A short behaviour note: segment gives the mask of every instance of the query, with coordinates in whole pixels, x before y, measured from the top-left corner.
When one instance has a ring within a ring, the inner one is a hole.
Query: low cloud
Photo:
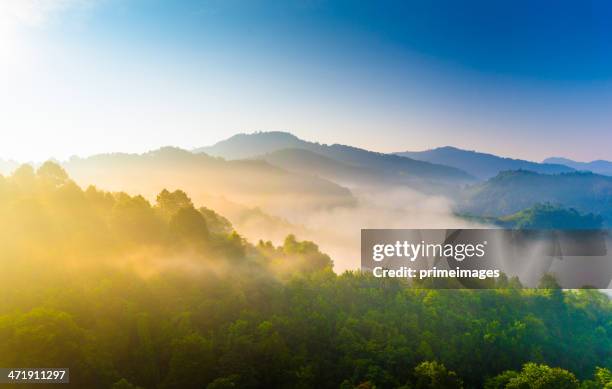
[[[250,224],[230,217],[238,231],[254,242],[259,239],[270,239],[280,244],[283,237],[290,233],[297,235],[299,239],[312,240],[320,246],[321,250],[330,255],[334,261],[336,271],[340,272],[349,269],[358,269],[360,262],[360,246],[361,228],[421,229],[476,228],[481,226],[454,215],[452,201],[442,196],[432,196],[407,188],[390,187],[374,191],[353,191],[359,202],[356,206],[336,207],[331,209],[307,212],[294,212],[290,215],[286,215],[289,225],[270,224],[261,219],[257,219],[257,228],[251,228]]]

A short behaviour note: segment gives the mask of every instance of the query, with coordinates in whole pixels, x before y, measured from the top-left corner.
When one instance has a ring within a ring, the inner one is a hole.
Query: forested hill
[[[604,219],[599,215],[591,213],[581,213],[574,209],[548,203],[538,203],[531,207],[520,211],[513,214],[499,217],[486,217],[471,215],[465,215],[459,214],[458,216],[477,223],[493,225],[510,229],[537,230],[550,230],[554,229],[567,230],[601,230],[604,226]]]
[[[399,388],[602,388],[612,384],[612,306],[609,298],[595,290],[564,291],[554,288],[554,280],[545,280],[547,289],[524,290],[516,283],[502,278],[494,290],[432,290],[411,288],[399,281],[380,281],[353,271],[338,275],[332,272],[332,261],[313,244],[289,236],[280,247],[267,242],[249,243],[220,214],[194,203],[183,190],[161,190],[153,204],[140,196],[77,186],[57,164],[45,163],[38,170],[24,165],[9,177],[0,176],[0,258],[2,269],[0,311],[0,366],[70,367],[70,386],[76,388]]]
[[[579,230],[597,230],[603,228],[603,219],[601,216],[592,214],[582,214],[572,208],[568,209],[550,204],[537,204],[532,207],[514,214],[499,218],[497,222],[501,227],[520,229],[556,229]]]
[[[462,208],[464,212],[486,216],[500,216],[512,214],[531,207],[539,203],[548,203],[574,209],[582,213],[591,213],[603,216],[605,225],[609,225],[612,221],[612,177],[604,176],[586,172],[563,173],[554,175],[540,174],[528,171],[510,171],[501,173],[495,177],[483,183],[475,185],[465,190]]]
[[[151,198],[163,188],[181,188],[191,194],[195,199],[200,200],[211,195],[223,197],[242,204],[255,205],[280,213],[286,210],[311,210],[318,208],[353,205],[356,201],[349,190],[330,181],[317,177],[286,171],[262,161],[229,161],[172,147],[167,147],[142,154],[125,154],[121,153],[97,155],[86,158],[73,158],[63,165],[78,182],[83,185],[94,184],[105,188],[132,193],[140,193]]]

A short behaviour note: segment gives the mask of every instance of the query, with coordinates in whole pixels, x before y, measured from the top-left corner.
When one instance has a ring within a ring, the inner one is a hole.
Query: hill
[[[474,176],[480,179],[487,179],[492,177],[503,171],[514,170],[527,170],[545,174],[555,174],[574,171],[573,168],[557,163],[540,163],[517,159],[507,158],[480,152],[459,149],[454,147],[448,146],[419,152],[412,152],[408,151],[395,153],[397,155],[412,158],[418,160],[455,167],[465,171]]]
[[[396,155],[380,153],[340,144],[326,145],[302,140],[289,133],[283,132],[258,132],[250,134],[239,134],[212,146],[195,149],[194,152],[203,152],[210,155],[222,157],[228,159],[240,159],[257,157],[284,149],[299,149],[306,150],[350,166],[370,169],[378,174],[405,176],[406,180],[414,179],[444,182],[461,183],[474,181],[474,177],[457,168],[420,161]]]
[[[503,172],[483,183],[472,186],[466,189],[463,194],[461,209],[466,212],[486,216],[500,216],[512,214],[531,207],[539,203],[548,203],[565,207],[573,208],[579,212],[599,214],[605,218],[608,226],[612,218],[612,178],[587,172],[577,172],[552,175],[525,171],[509,171]]]
[[[567,209],[549,204],[537,204],[530,208],[523,210],[512,215],[499,218],[500,226],[522,229],[553,229],[576,230],[595,230],[601,228],[603,223],[602,217],[591,213],[586,214],[582,214],[572,208]]]
[[[581,213],[572,208],[565,208],[561,206],[547,203],[538,203],[533,206],[510,215],[496,217],[486,216],[478,216],[470,214],[458,214],[458,216],[472,222],[489,225],[495,225],[503,228],[524,230],[546,230],[550,229],[561,230],[598,230],[602,228],[604,221],[601,216],[591,213]]]
[[[500,226],[507,228],[524,229],[555,229],[582,230],[601,229],[603,222],[602,217],[591,213],[587,214],[582,214],[572,208],[567,209],[549,204],[537,204],[534,206],[511,215],[499,218],[497,222]]]
[[[564,158],[556,157],[552,157],[554,158],[549,158],[543,161],[545,163],[562,164],[573,168],[577,170],[584,171],[590,171],[594,173],[605,175],[612,175],[612,162],[604,160],[597,160],[589,162],[579,162]]]
[[[98,389],[173,388],[189,389],[208,388],[500,388],[504,387],[605,388],[612,384],[612,321],[612,300],[595,290],[559,290],[550,276],[544,279],[549,289],[522,289],[518,280],[501,277],[492,290],[428,290],[426,284],[413,287],[401,279],[380,280],[361,272],[333,273],[332,260],[314,243],[289,235],[280,246],[265,241],[254,244],[240,236],[224,217],[194,202],[183,190],[161,191],[151,203],[139,195],[79,188],[58,164],[47,162],[36,170],[24,164],[11,177],[0,177],[0,257],[2,261],[2,292],[0,300],[0,366],[70,366],[70,387]]]
[[[198,200],[209,196],[223,197],[250,206],[260,206],[265,209],[274,211],[315,209],[354,204],[354,199],[349,190],[325,179],[286,171],[263,161],[248,160],[238,161],[228,161],[218,158],[214,158],[202,153],[196,154],[176,148],[168,147],[142,154],[110,154],[98,155],[87,158],[73,158],[64,165],[68,172],[82,185],[92,184],[111,190],[123,190],[133,193],[142,193],[151,198],[162,189],[178,187],[185,188]]]
[[[359,166],[350,165],[308,150],[302,149],[282,149],[256,157],[255,159],[260,159],[288,171],[317,176],[330,180],[344,186],[350,187],[366,187],[386,185],[390,186],[394,186],[402,184],[412,184],[417,185],[419,180],[409,176],[399,174],[396,172],[387,172],[372,168]]]
[[[257,132],[250,134],[243,133],[235,135],[225,140],[220,141],[211,146],[196,148],[193,152],[203,152],[209,155],[214,156],[222,157],[226,159],[242,159],[249,158],[287,148],[308,149],[312,148],[315,144],[300,139],[291,133],[279,131],[272,131],[268,132]]]

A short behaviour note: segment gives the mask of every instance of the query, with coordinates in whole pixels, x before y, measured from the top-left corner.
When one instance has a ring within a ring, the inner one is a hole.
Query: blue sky
[[[187,148],[210,144],[239,132],[262,130],[287,130],[309,140],[350,144],[380,151],[416,150],[447,145],[536,160],[551,156],[564,156],[581,160],[612,159],[612,7],[612,2],[516,1],[334,1],[312,0],[285,1],[59,0],[4,0],[0,5],[0,55],[7,59],[0,63],[0,127],[8,135],[0,145],[0,157],[26,160],[114,151],[139,152],[169,144]]]

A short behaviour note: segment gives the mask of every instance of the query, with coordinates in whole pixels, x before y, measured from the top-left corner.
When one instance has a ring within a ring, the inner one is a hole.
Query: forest
[[[37,169],[25,164],[6,177],[0,175],[0,367],[70,367],[70,387],[126,389],[132,388],[416,388],[612,388],[612,301],[597,289],[560,290],[551,276],[542,280],[542,289],[526,289],[502,276],[493,290],[435,290],[423,284],[409,285],[401,280],[375,278],[356,271],[335,274],[332,259],[311,242],[289,235],[280,246],[269,242],[247,242],[226,218],[202,204],[194,204],[188,194],[177,188],[167,188],[151,200],[136,194],[79,187],[56,162],[46,162]]]

